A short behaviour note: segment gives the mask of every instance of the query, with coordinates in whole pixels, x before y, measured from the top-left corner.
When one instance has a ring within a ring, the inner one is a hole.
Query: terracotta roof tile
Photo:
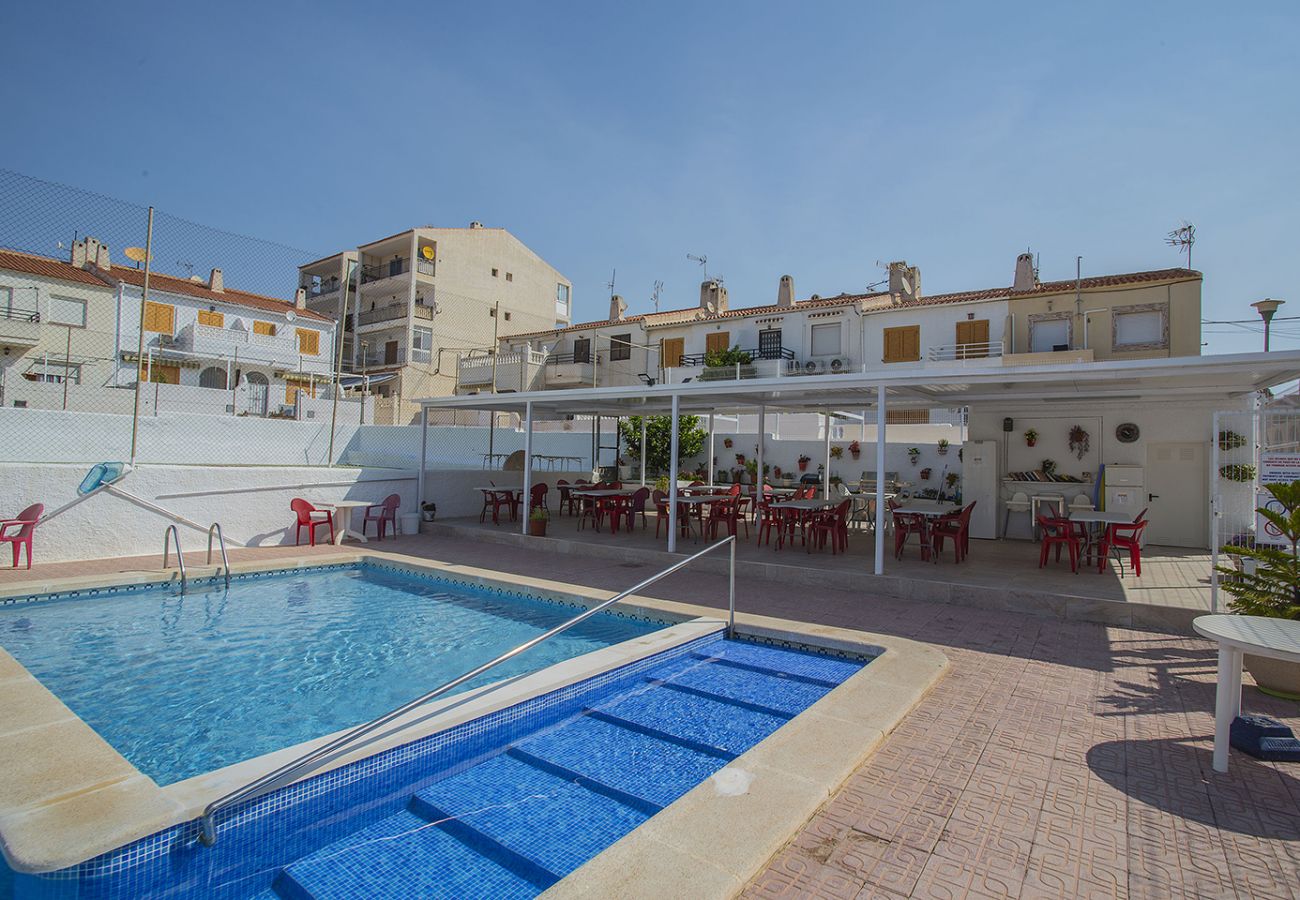
[[[107,288],[108,286],[91,272],[73,267],[70,263],[56,259],[12,250],[0,250],[0,269],[15,271],[73,282]]]
[[[291,310],[300,318],[333,323],[332,318],[308,309],[296,308],[293,303],[262,295],[226,288],[219,292],[209,289],[207,285],[172,276],[150,272],[150,289],[189,296],[220,303],[248,307],[282,314]],[[136,286],[143,285],[143,270],[114,266],[107,275]]]

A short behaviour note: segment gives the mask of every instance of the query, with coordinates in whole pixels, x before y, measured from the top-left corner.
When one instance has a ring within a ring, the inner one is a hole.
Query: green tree
[[[751,356],[740,349],[738,344],[727,349],[707,351],[703,364],[707,367],[717,367],[743,365],[749,365],[752,361]]]
[[[1282,506],[1282,511],[1258,508],[1259,515],[1274,526],[1289,545],[1289,549],[1263,545],[1252,547],[1225,546],[1221,551],[1255,561],[1255,572],[1239,571],[1229,566],[1219,566],[1218,571],[1227,577],[1221,581],[1221,588],[1230,595],[1229,607],[1236,613],[1290,619],[1300,619],[1300,513],[1300,480],[1288,483],[1266,485],[1267,489]]]
[[[671,429],[671,415],[645,417],[646,429],[646,470],[653,472],[666,472],[670,467]],[[678,418],[679,437],[678,462],[697,455],[703,448],[708,433],[700,425],[699,416],[683,415]],[[642,417],[634,416],[620,420],[619,426],[622,437],[627,449],[627,457],[632,460],[639,460],[641,449],[641,437]]]

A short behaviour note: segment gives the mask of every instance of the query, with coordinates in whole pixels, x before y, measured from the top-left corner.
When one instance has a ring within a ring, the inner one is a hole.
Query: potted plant
[[[626,459],[619,457],[617,464],[619,479],[623,481],[630,481],[636,477],[636,467],[627,463]]]
[[[853,460],[859,459],[861,450],[859,441],[855,440],[848,445],[848,449]]]
[[[837,445],[830,447],[830,456],[834,459],[841,459],[844,451],[843,447]]]
[[[1024,432],[1024,438],[1028,447],[1033,447],[1036,445],[1038,437],[1038,432],[1031,428]]]
[[[811,457],[801,454],[798,459],[798,467],[801,473],[802,472],[806,471],[808,465],[811,460]]]
[[[949,490],[954,489],[959,480],[959,475],[956,473],[948,473],[945,477],[945,481],[946,485]]]
[[[748,476],[748,481],[743,483],[748,483],[753,484],[757,483],[757,459],[749,459],[744,465],[744,469]]]
[[[1255,479],[1256,469],[1255,465],[1245,464],[1228,464],[1220,467],[1220,475],[1224,478],[1228,480],[1240,482],[1250,482]]]
[[[918,465],[921,450],[917,447],[909,447],[906,452],[912,465]]]
[[[1040,469],[1043,473],[1045,475],[1050,477],[1054,475],[1058,464],[1053,459],[1043,459],[1040,463]]]
[[[737,453],[735,456],[736,462],[738,466],[744,466],[746,463],[746,459],[745,455],[741,453]]]
[[[1088,451],[1090,447],[1090,437],[1087,431],[1083,429],[1080,425],[1075,425],[1070,429],[1069,436],[1069,448],[1076,453],[1078,459],[1082,460],[1084,456]]]
[[[1282,509],[1262,507],[1255,510],[1278,535],[1281,546],[1258,544],[1244,547],[1235,542],[1222,548],[1223,552],[1239,558],[1243,564],[1242,569],[1221,565],[1217,569],[1224,577],[1219,584],[1230,597],[1229,608],[1237,614],[1296,620],[1300,617],[1300,481],[1265,486]],[[1300,663],[1290,662],[1245,654],[1244,664],[1262,691],[1285,699],[1300,700]]]
[[[946,455],[950,446],[950,442],[946,439],[940,439],[937,444],[937,451],[940,456]]]
[[[920,470],[919,474],[920,480],[929,480],[930,476],[932,473],[932,468],[927,467]]]
[[[1229,451],[1240,448],[1245,446],[1247,442],[1246,438],[1240,434],[1230,430],[1224,430],[1219,432],[1218,436],[1219,448],[1223,451]]]
[[[723,439],[724,448],[729,449],[733,448],[733,439],[729,437]]]
[[[546,509],[539,507],[530,512],[528,523],[528,532],[530,536],[541,537],[545,536],[549,515]]]
[[[772,466],[772,474],[774,478],[779,479],[782,477],[782,470],[780,466]]]

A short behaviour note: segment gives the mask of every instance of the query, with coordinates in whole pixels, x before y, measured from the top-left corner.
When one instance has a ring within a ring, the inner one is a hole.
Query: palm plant
[[[1284,538],[1289,548],[1267,545],[1249,547],[1233,546],[1224,547],[1222,551],[1255,561],[1254,571],[1240,571],[1232,567],[1218,565],[1217,570],[1228,577],[1221,582],[1222,589],[1230,595],[1229,608],[1240,614],[1300,620],[1300,500],[1300,480],[1287,483],[1265,485],[1267,489],[1283,508],[1278,510],[1261,507],[1256,512]]]

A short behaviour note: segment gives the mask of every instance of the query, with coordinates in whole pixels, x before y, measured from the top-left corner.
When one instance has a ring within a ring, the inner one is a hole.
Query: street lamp
[[[1264,351],[1268,352],[1270,348],[1270,324],[1277,310],[1286,301],[1267,298],[1251,304],[1259,313],[1264,323]]]

